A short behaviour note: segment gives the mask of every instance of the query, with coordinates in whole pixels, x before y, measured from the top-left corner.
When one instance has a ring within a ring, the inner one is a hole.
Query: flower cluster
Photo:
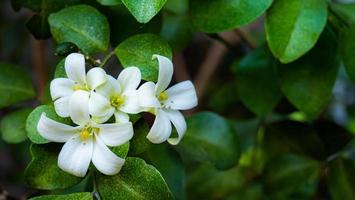
[[[155,115],[155,120],[146,138],[153,143],[161,143],[166,141],[174,145],[179,143],[186,131],[186,121],[179,110],[191,109],[197,105],[197,99],[195,89],[191,81],[184,81],[167,89],[171,81],[173,72],[173,65],[170,59],[159,55],[154,55],[152,59],[157,59],[159,64],[158,83],[146,82],[140,86],[141,80],[141,71],[136,67],[127,67],[119,75],[117,79],[107,74],[102,68],[94,67],[86,73],[85,66],[85,57],[78,53],[72,53],[65,58],[65,70],[68,78],[55,78],[50,85],[50,92],[53,100],[56,113],[62,117],[70,117],[76,127],[60,123],[49,118],[42,112],[37,128],[40,135],[52,142],[65,143],[58,157],[58,166],[63,170],[74,175],[81,177],[85,176],[91,162],[102,174],[113,175],[119,172],[125,160],[119,157],[108,148],[121,145],[127,142],[133,137],[134,131],[128,114],[136,114],[142,112],[149,112]],[[172,123],[176,129],[178,137],[171,139]],[[109,119],[114,117],[114,121]]]

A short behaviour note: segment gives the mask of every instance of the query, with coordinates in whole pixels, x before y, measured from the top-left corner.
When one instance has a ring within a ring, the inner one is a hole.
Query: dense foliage
[[[0,197],[29,198],[34,200],[61,199],[76,200],[105,199],[234,199],[251,200],[318,199],[355,200],[355,97],[355,3],[326,0],[108,0],[12,0],[1,2],[0,25],[0,131],[2,137],[0,143],[0,188],[3,192]],[[135,134],[129,143],[110,149],[117,155],[127,159],[119,174],[108,176],[100,173],[91,165],[90,171],[83,179],[62,171],[58,166],[57,161],[62,144],[51,143],[38,133],[37,125],[42,113],[54,120],[69,125],[74,123],[68,118],[61,118],[56,112],[49,93],[49,85],[52,78],[66,77],[64,62],[66,56],[74,52],[85,54],[86,61],[90,67],[102,67],[116,76],[120,70],[133,66],[138,67],[144,81],[158,81],[159,63],[151,57],[156,54],[172,59],[174,66],[174,82],[190,79],[194,82],[199,100],[198,108],[185,112],[187,124],[186,134],[178,145],[150,143],[146,138],[155,116],[148,114],[130,115]]]

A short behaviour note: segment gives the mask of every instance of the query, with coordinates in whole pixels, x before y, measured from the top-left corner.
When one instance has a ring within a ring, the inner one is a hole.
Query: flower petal
[[[45,113],[42,113],[38,123],[37,125],[37,129],[40,135],[46,139],[53,142],[59,142],[59,143],[68,141],[72,136],[80,130],[80,127],[72,127],[68,125],[57,122],[47,117]]]
[[[107,118],[107,120],[113,115],[114,109],[111,105],[109,100],[105,97],[95,92],[91,92],[89,100],[89,111],[91,115],[95,118],[98,117],[103,118]]]
[[[50,84],[50,93],[53,101],[61,97],[70,96],[74,91],[74,81],[71,80],[67,78],[57,78],[53,80],[52,80]]]
[[[166,108],[170,108],[176,110],[185,110],[190,109],[196,106],[197,106],[198,102],[195,89],[194,86],[191,81],[183,81],[167,89],[167,92],[169,97],[164,104]]]
[[[124,123],[116,124],[118,123],[104,124],[98,124],[94,126],[100,129],[98,136],[101,138],[105,145],[110,146],[118,146],[123,144],[129,141],[133,136],[133,128],[132,123],[128,122],[129,123]]]
[[[89,140],[82,141],[79,136],[80,135],[75,135],[66,142],[62,148],[58,157],[58,166],[63,170],[69,173],[79,177],[84,177],[89,167],[93,152],[93,142],[92,138],[87,139]]]
[[[77,90],[79,91],[74,92],[69,101],[69,110],[70,116],[73,122],[79,125],[85,125],[90,121],[89,108],[89,92],[85,91]]]
[[[143,110],[141,106],[140,105],[138,94],[137,90],[129,90],[122,94],[122,95],[124,99],[124,103],[119,109],[124,112],[127,113],[132,114],[136,114],[142,111]]]
[[[158,60],[159,66],[159,71],[158,80],[156,84],[156,89],[155,87],[156,94],[159,94],[165,90],[169,85],[171,81],[173,73],[173,64],[169,58],[163,56],[157,55],[153,55],[153,58],[155,58]]]
[[[148,108],[153,108],[160,107],[160,103],[156,97],[155,92],[155,84],[152,82],[147,82],[140,86],[140,87],[137,92],[138,92],[139,103],[141,107]]]
[[[103,84],[107,81],[107,77],[106,73],[102,68],[96,67],[91,69],[90,69],[87,74],[87,83],[88,87],[92,90],[96,89],[97,87]]]
[[[69,104],[70,96],[64,96],[66,97],[62,97],[58,99],[54,102],[54,107],[57,114],[61,117],[69,117]]]
[[[123,165],[125,161],[125,160],[119,157],[115,154],[104,144],[100,138],[101,137],[96,137],[96,139],[94,145],[94,150],[92,156],[92,161],[96,168],[102,173],[106,175],[113,175],[118,173]]]
[[[177,145],[180,142],[186,131],[187,127],[185,119],[181,112],[173,110],[164,110],[164,111],[167,115],[169,119],[173,124],[176,129],[178,134],[178,138],[170,138],[169,137],[168,142],[173,145]]]
[[[149,132],[147,136],[147,139],[156,144],[161,143],[167,140],[169,137],[171,133],[172,129],[171,123],[167,115],[163,110],[159,109],[158,108],[156,117],[152,127]]]
[[[120,85],[116,79],[109,75],[107,75],[107,80],[106,82],[95,89],[97,93],[98,93],[104,96],[109,99],[111,97],[116,95],[120,95],[121,94],[121,90]]]
[[[116,110],[114,113],[115,118],[115,122],[118,123],[125,123],[129,122],[129,115],[123,112]]]
[[[122,89],[122,91],[133,90],[135,90],[139,85],[141,81],[141,74],[140,70],[136,67],[130,67],[126,68],[119,74],[118,79],[117,79]]]
[[[68,55],[65,60],[65,70],[68,77],[70,79],[76,82],[81,84],[85,84],[86,83],[85,70],[85,56],[79,53],[72,53]]]

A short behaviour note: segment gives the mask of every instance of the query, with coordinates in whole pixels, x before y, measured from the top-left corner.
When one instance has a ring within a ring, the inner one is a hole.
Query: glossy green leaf
[[[292,154],[287,154],[271,160],[266,166],[264,174],[265,174],[264,180],[265,184],[265,188],[267,192],[273,196],[278,197],[277,199],[281,199],[280,196],[283,196],[284,199],[289,199],[291,195],[299,192],[306,196],[310,197],[316,192],[321,171],[320,165],[317,161],[310,159],[310,158]]]
[[[227,120],[216,114],[211,112],[202,112],[187,118],[187,131],[181,142],[176,147],[182,157],[187,160],[204,161],[212,162],[217,168],[222,169],[230,168],[237,164],[240,156],[240,142],[238,136],[230,125]]]
[[[123,3],[128,9],[136,19],[138,22],[142,23],[146,23],[150,21],[162,8],[166,2],[166,0],[142,0],[138,1],[134,0],[122,0]]]
[[[83,192],[81,193],[76,193],[64,195],[47,195],[35,197],[30,199],[31,200],[93,200],[93,197],[91,193],[89,192]]]
[[[134,125],[134,135],[132,139],[130,141],[131,145],[129,151],[129,155],[133,156],[138,155],[146,151],[152,144],[146,137],[149,132],[150,128],[146,121],[142,119],[143,120],[138,120]]]
[[[300,0],[296,1],[280,0],[276,0],[268,11],[265,23],[265,27],[267,36],[267,40],[270,48],[275,57],[276,57],[283,63],[289,63],[299,58],[311,49],[316,43],[326,24],[327,16],[327,5],[325,0]]]
[[[119,174],[113,176],[109,176],[99,175],[97,180],[98,186],[98,190],[102,199],[104,200],[127,199],[158,200],[165,200],[174,199],[168,187],[160,173],[153,166],[146,164],[144,160],[138,158],[128,157],[126,161]]]
[[[176,200],[181,200],[186,199],[185,187],[185,183],[186,179],[185,170],[181,159],[177,152],[170,145],[165,143],[166,144],[152,145],[143,155],[144,160],[149,163],[153,165],[161,173],[172,192]]]
[[[0,125],[0,131],[2,135],[3,140],[9,143],[19,143],[27,139],[27,136],[25,128],[25,124],[27,117],[32,110],[27,108],[19,110],[8,114],[1,120]]]
[[[49,141],[45,139],[38,133],[37,129],[37,125],[41,115],[43,112],[46,113],[46,116],[58,122],[68,124],[71,122],[69,118],[65,118],[65,119],[58,116],[55,111],[53,106],[49,105],[41,105],[34,109],[29,115],[26,121],[26,129],[28,138],[34,143],[38,144],[42,144],[50,142]]]
[[[190,12],[193,24],[199,30],[205,32],[212,33],[225,31],[231,29],[237,28],[253,21],[258,17],[263,14],[266,10],[271,4],[273,0],[208,0],[210,1],[202,0],[190,0]]]
[[[341,31],[339,39],[339,43],[340,55],[343,62],[344,63],[347,74],[351,80],[355,81],[355,21],[354,19],[354,24],[349,27],[344,27]]]
[[[77,6],[73,6],[63,9],[58,12],[54,13],[49,16],[49,21],[51,32],[54,38],[58,43],[67,42],[71,42],[77,45],[84,53],[89,54],[106,51],[108,47],[109,43],[109,26],[106,17],[94,8],[90,6],[84,5],[79,5]]]
[[[204,199],[208,200],[221,199],[225,199],[232,193],[239,190],[247,182],[246,169],[239,167],[234,167],[230,169],[226,170],[217,170],[213,165],[209,164],[202,164],[202,165],[193,170],[188,177],[187,188],[187,192],[189,199]]]
[[[62,189],[78,184],[82,179],[78,177],[71,175],[63,171],[59,168],[57,163],[60,146],[52,144],[38,145],[33,144],[31,147],[31,152],[32,160],[26,169],[25,174],[25,180],[27,184],[34,188],[47,190]]]
[[[126,142],[126,143],[119,146],[118,146],[111,148],[112,152],[113,152],[118,156],[121,158],[126,158],[126,157],[128,154],[130,147],[130,142]]]
[[[35,93],[32,84],[32,82],[26,71],[19,66],[8,63],[0,62],[0,97],[1,95],[0,102],[0,108],[1,108],[26,100],[31,99],[35,97]]]
[[[307,114],[308,117],[312,119],[318,116],[323,111],[330,101],[333,87],[338,73],[339,63],[338,57],[335,51],[337,46],[334,34],[328,29],[327,29],[321,37],[318,43],[310,52],[300,59],[295,62],[286,65],[278,64],[276,68],[281,89],[284,94],[292,104],[300,110]]]
[[[337,200],[350,200],[355,199],[355,189],[354,191],[355,185],[354,181],[355,175],[355,161],[353,160],[337,158],[330,163],[329,168],[329,172],[327,178],[327,182],[328,188],[332,197],[332,199]]]
[[[65,59],[62,59],[56,66],[54,74],[54,78],[67,78],[67,77],[64,64],[65,63]]]
[[[236,83],[240,99],[246,106],[249,109],[258,115],[263,116],[269,113],[276,105],[280,99],[282,95],[277,82],[277,78],[274,71],[274,61],[271,54],[267,48],[263,47],[249,54],[242,60],[240,62],[233,66],[234,71],[236,71],[237,79],[237,83]]]
[[[141,35],[136,35],[129,38],[121,43],[115,50],[117,56],[124,67],[128,67],[135,66],[139,68],[142,74],[142,79],[148,81],[156,81],[158,74],[158,63],[156,59],[153,60],[152,55],[157,54],[162,55],[167,57],[172,58],[172,53],[171,49],[167,43],[158,36],[151,34],[139,34]]]

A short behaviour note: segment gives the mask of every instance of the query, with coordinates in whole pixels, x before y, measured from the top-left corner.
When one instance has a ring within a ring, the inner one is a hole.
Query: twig
[[[102,62],[99,67],[104,68],[105,64],[109,61],[112,56],[115,55],[115,51],[114,50],[112,51],[106,56]]]
[[[45,66],[45,52],[44,41],[42,40],[37,40],[33,39],[33,50],[34,48],[33,55],[33,65],[36,78],[35,77],[38,94],[38,98],[41,99],[42,99],[47,81],[48,81],[47,69]]]
[[[252,49],[255,49],[257,46],[256,42],[254,41],[252,37],[250,37],[250,35],[241,29],[236,29],[234,32],[241,38],[243,42],[245,42],[248,47]]]
[[[95,171],[92,171],[93,181],[93,191],[92,193],[94,197],[98,200],[101,200],[100,194],[99,194],[97,186],[96,174]]]

